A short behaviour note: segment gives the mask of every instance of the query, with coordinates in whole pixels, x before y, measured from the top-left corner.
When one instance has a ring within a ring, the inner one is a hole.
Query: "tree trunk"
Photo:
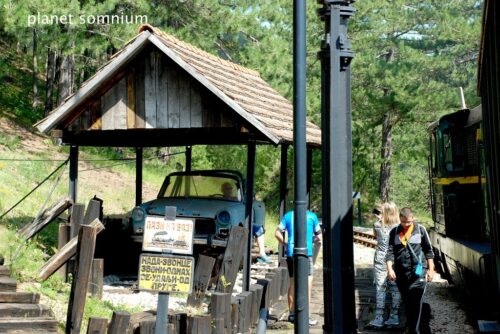
[[[388,202],[389,197],[391,170],[392,146],[392,133],[393,123],[391,119],[391,112],[387,111],[384,115],[384,120],[382,126],[382,137],[381,154],[382,162],[380,168],[379,188],[380,194],[380,198],[382,202]]]
[[[45,109],[44,107],[45,116],[47,116],[53,108],[53,96],[54,84],[56,68],[56,52],[49,48],[48,48],[47,54],[46,77],[46,82],[45,105]]]
[[[32,108],[35,109],[37,104],[37,97],[38,93],[37,86],[37,39],[37,33],[36,29],[33,29],[33,55],[32,53],[33,68],[32,87],[33,93]]]
[[[68,56],[63,56],[60,68],[59,84],[58,91],[58,106],[62,104],[67,97],[73,92],[73,83],[74,61],[74,55],[66,55]]]

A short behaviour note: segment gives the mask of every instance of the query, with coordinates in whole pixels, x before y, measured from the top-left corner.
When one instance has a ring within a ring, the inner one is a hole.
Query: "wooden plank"
[[[125,311],[114,311],[113,313],[111,322],[109,326],[108,333],[109,334],[123,334],[127,332],[127,330],[131,316],[129,312]]]
[[[25,292],[7,292],[4,291],[0,292],[0,303],[20,303],[35,304],[39,303],[40,297],[41,296],[37,293]]]
[[[135,128],[145,128],[145,65],[144,61],[141,56],[140,60],[136,63],[135,79],[135,104],[136,102],[135,111]]]
[[[131,129],[135,128],[135,120],[136,116],[135,111],[136,106],[135,97],[135,83],[134,68],[133,66],[127,74],[127,104],[126,102],[127,108],[127,129]]]
[[[90,130],[101,130],[102,128],[102,114],[101,110],[100,99],[97,99],[90,104],[91,122]]]
[[[108,323],[108,319],[105,318],[91,317],[89,319],[87,330],[87,334],[106,334]]]
[[[78,103],[88,98],[99,89],[101,88],[103,84],[113,77],[123,64],[143,50],[143,47],[149,43],[150,32],[144,31],[134,41],[129,44],[115,57],[111,63],[106,66],[87,82],[87,84],[80,89],[77,94],[73,95],[45,119],[36,125],[40,132],[46,133],[56,126],[56,124],[65,117],[70,109]]]
[[[127,91],[127,83],[126,76],[120,80],[103,95],[101,99],[102,113],[103,113],[102,120],[102,130],[126,129],[127,115],[127,107],[126,103]]]
[[[0,303],[0,318],[23,318],[32,317],[51,317],[52,313],[50,309],[45,305],[38,304],[16,303]]]
[[[24,226],[19,230],[19,234],[21,234],[25,240],[27,240],[34,236],[48,224],[58,217],[58,216],[72,205],[72,200],[68,197],[67,197],[60,200],[53,206],[45,210],[35,219],[30,223],[29,223]]]
[[[208,287],[210,280],[213,267],[215,263],[216,259],[208,256],[203,255],[199,255],[194,274],[193,283],[193,289],[192,293],[188,297],[187,304],[191,306],[197,306],[201,305],[201,303]]]
[[[60,225],[59,223],[58,234],[58,250],[60,250],[69,242],[71,233],[71,224],[67,223],[61,223]],[[63,264],[58,271],[58,274],[64,278],[66,278],[67,274],[67,268],[66,264]]]
[[[39,330],[43,333],[57,333],[58,323],[55,319],[18,319],[8,319],[0,319],[0,333],[9,333],[14,331],[29,330]]]
[[[49,277],[71,258],[75,255],[77,250],[78,238],[74,237],[62,248],[47,261],[42,267],[39,272],[39,279],[43,281]],[[104,226],[102,224],[99,219],[95,219],[90,225],[91,226],[96,227],[96,232],[97,234],[103,230],[104,230]]]
[[[180,102],[179,93],[179,73],[174,66],[169,66],[167,74],[168,78],[168,128],[179,128],[179,100]]]
[[[76,265],[76,269],[74,275],[69,299],[66,328],[66,333],[80,333],[89,282],[90,278],[92,263],[94,255],[97,232],[97,228],[89,225],[82,225],[78,237],[78,241]]]
[[[224,327],[217,330],[222,330],[223,333],[231,333],[232,326],[231,319],[231,293],[214,292],[211,297],[210,312],[212,319],[216,320],[222,320],[219,325]]]
[[[157,81],[157,53],[158,52],[154,51],[145,57],[145,74],[144,78],[145,98],[145,128],[156,128],[156,117],[157,109],[156,111]]]
[[[17,287],[17,282],[14,278],[8,277],[4,276],[6,277],[0,277],[0,291],[5,292],[15,292]]]
[[[93,259],[92,265],[91,276],[89,283],[89,287],[88,289],[90,294],[96,298],[100,300],[102,299],[103,289],[103,281],[104,263],[104,259]]]
[[[189,316],[188,318],[187,329],[187,333],[190,334],[210,334],[212,333],[211,328],[211,317],[209,316]]]
[[[194,88],[199,88],[199,85],[194,85],[196,86],[191,85],[190,90],[190,127],[193,128],[197,128],[202,127],[202,105],[200,92]]]
[[[85,206],[82,204],[76,203],[71,208],[70,221],[71,235],[71,239],[79,234],[80,227],[83,221]]]
[[[8,267],[9,266],[2,266],[4,265],[0,266],[0,277],[6,276],[10,276],[10,271]]]
[[[171,69],[168,65],[167,58],[159,56],[157,64],[157,75],[156,106],[157,128],[169,128],[169,107],[168,102],[170,91],[169,93],[170,79],[169,72]]]
[[[227,292],[231,293],[233,291],[237,275],[244,253],[248,229],[240,226],[234,226],[231,230],[220,272],[220,276],[217,285],[216,291],[223,292]]]
[[[191,124],[191,99],[190,95],[191,91],[190,84],[189,80],[183,76],[179,76],[179,128],[190,128]]]

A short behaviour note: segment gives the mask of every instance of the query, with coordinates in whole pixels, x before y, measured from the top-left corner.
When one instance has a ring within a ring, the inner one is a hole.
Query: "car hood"
[[[175,206],[177,209],[177,216],[196,217],[214,218],[216,214],[223,209],[236,206],[240,206],[244,207],[244,203],[225,200],[217,199],[182,198],[163,198],[157,199],[142,204],[141,207],[143,207],[149,215],[158,215],[163,216],[165,213],[165,206]]]

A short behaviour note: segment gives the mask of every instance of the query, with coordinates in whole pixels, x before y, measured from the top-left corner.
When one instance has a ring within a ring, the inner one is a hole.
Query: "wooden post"
[[[191,306],[199,306],[202,301],[208,286],[210,280],[213,267],[215,263],[215,258],[203,255],[199,255],[194,274],[193,283],[193,289],[187,300],[187,304]]]
[[[229,293],[214,292],[212,295],[210,307],[212,319],[216,321],[223,319],[222,324],[223,328],[218,328],[218,330],[222,330],[223,333],[231,333],[232,324],[231,323],[231,294]]]
[[[55,254],[44,264],[40,270],[39,275],[39,279],[45,280],[49,277],[71,258],[75,255],[77,251],[78,239],[79,238],[75,237],[62,248]],[[96,233],[98,233],[105,229],[98,218],[89,225],[96,228]]]
[[[250,291],[253,295],[252,299],[251,312],[251,326],[255,325],[258,320],[259,316],[260,308],[261,310],[263,291],[263,287],[260,285],[256,284],[252,284],[250,287]]]
[[[68,242],[71,238],[70,237],[71,231],[70,227],[71,225],[67,223],[61,223],[60,225],[59,223],[58,238],[58,250],[61,250]],[[63,264],[59,270],[58,273],[64,278],[68,277],[67,276],[67,268],[66,264]]]
[[[168,315],[169,323],[172,323],[174,328],[173,333],[180,334],[186,334],[187,332],[187,314],[185,313],[178,313],[174,314],[170,314]]]
[[[245,249],[247,239],[248,229],[238,226],[232,227],[231,231],[225,252],[223,262],[221,267],[219,279],[217,285],[216,291],[230,293],[233,291],[237,275]]]
[[[102,205],[102,200],[101,200],[97,198],[94,198],[89,201],[82,224],[88,225],[96,219],[102,219],[101,215]]]
[[[87,334],[106,334],[108,323],[108,319],[105,318],[91,317],[89,319],[87,330]]]
[[[266,279],[259,279],[257,280],[257,284],[261,285],[263,288],[262,300],[261,304],[261,308],[265,308],[269,309],[271,305],[270,304],[270,296],[271,292],[270,291],[270,286],[269,281],[266,277]]]
[[[192,316],[188,317],[187,328],[187,333],[190,334],[210,334],[212,333],[211,324],[211,317],[209,316],[195,316],[191,317]]]
[[[127,332],[127,330],[131,316],[129,312],[123,311],[114,311],[113,313],[111,322],[109,326],[108,333],[109,334],[123,334]]]
[[[83,204],[74,204],[71,208],[70,222],[71,232],[71,238],[78,236],[80,227],[83,221],[83,219],[85,207]]]
[[[154,320],[145,320],[140,323],[139,329],[140,329],[139,333],[142,334],[154,334],[155,332],[155,327],[156,321]]]
[[[91,277],[89,284],[89,290],[90,294],[100,300],[102,299],[103,287],[103,279],[104,263],[104,259],[93,259]]]
[[[90,275],[95,246],[97,232],[95,227],[89,226],[82,226],[78,238],[77,256],[74,276],[68,306],[66,333],[71,334],[76,333],[80,333],[81,325]]]
[[[236,297],[231,297],[231,315],[232,329],[232,333],[238,333],[239,313],[239,299]]]

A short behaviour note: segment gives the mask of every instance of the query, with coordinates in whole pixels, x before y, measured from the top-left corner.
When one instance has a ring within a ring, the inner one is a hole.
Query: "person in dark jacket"
[[[433,260],[434,256],[429,236],[424,226],[414,223],[414,217],[411,209],[407,207],[400,210],[400,224],[391,230],[389,237],[389,242],[386,256],[387,274],[389,280],[395,280],[401,295],[406,311],[407,322],[406,325],[408,333],[419,333],[419,328],[422,300],[425,290],[427,281],[432,281],[434,274],[434,264]]]

